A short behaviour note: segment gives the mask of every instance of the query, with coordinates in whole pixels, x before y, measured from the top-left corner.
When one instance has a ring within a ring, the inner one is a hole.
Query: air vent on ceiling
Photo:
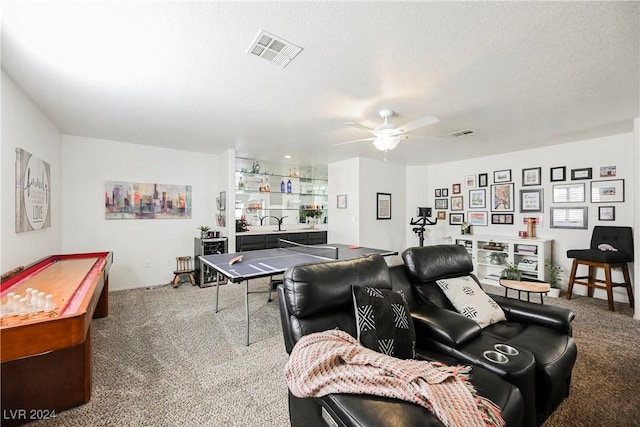
[[[287,65],[302,51],[302,48],[291,43],[279,37],[262,30],[260,31],[251,44],[248,49],[247,52],[255,55],[277,64],[284,68]]]
[[[469,129],[465,129],[463,130],[457,131],[449,134],[450,136],[457,137],[463,137],[475,135],[475,131]]]

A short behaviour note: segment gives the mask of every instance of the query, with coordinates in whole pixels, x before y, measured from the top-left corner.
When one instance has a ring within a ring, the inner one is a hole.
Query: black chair
[[[577,348],[572,336],[572,322],[575,316],[573,312],[559,307],[539,304],[494,295],[490,295],[505,313],[506,319],[482,328],[475,321],[464,316],[457,311],[437,284],[437,280],[469,276],[479,285],[477,278],[472,274],[473,264],[470,256],[463,246],[451,244],[409,248],[402,253],[404,266],[392,267],[393,289],[412,288],[415,302],[408,304],[415,323],[418,345],[447,355],[467,364],[480,366],[497,374],[518,387],[522,393],[525,401],[525,425],[540,426],[569,394],[572,370],[577,356]],[[517,349],[519,354],[504,364],[487,359],[485,352],[500,344],[506,344]],[[533,363],[532,370],[527,363],[530,359]]]
[[[573,260],[566,298],[571,299],[574,284],[588,286],[588,296],[592,297],[595,289],[601,289],[606,290],[609,310],[614,312],[613,293],[613,287],[625,287],[628,295],[630,307],[634,308],[634,298],[627,263],[634,261],[633,235],[631,227],[607,226],[596,226],[593,230],[589,249],[567,250],[567,257]],[[620,267],[625,282],[613,282],[611,275],[611,270]],[[586,276],[576,276],[579,265],[584,265],[588,267],[588,272]],[[604,268],[604,280],[596,278],[597,268]]]
[[[290,353],[300,338],[311,333],[335,329],[339,329],[357,336],[355,315],[351,289],[352,284],[387,289],[393,288],[390,272],[383,258],[377,254],[353,260],[341,260],[315,264],[299,265],[286,271],[283,285],[278,286],[279,305],[286,351]],[[289,392],[290,423],[292,427],[324,427],[328,425],[362,427],[387,427],[391,425],[398,427],[419,427],[443,426],[437,417],[423,407],[408,402],[382,397],[352,394],[332,394],[317,398],[299,398]],[[519,389],[483,368],[473,367],[470,380],[480,395],[486,397],[500,407],[502,415],[508,426],[522,426],[524,409],[522,394]],[[416,348],[418,358],[457,365],[457,361],[441,354],[431,353],[428,349]],[[412,299],[412,295],[406,294],[406,299]]]

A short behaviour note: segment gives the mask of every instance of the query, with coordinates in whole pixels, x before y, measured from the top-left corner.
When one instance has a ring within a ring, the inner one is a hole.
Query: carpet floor
[[[267,302],[267,293],[250,293],[251,325],[251,346],[244,346],[244,286],[233,284],[220,286],[220,312],[214,313],[215,287],[200,289],[184,283],[177,290],[168,285],[151,288],[112,292],[110,296],[110,312],[108,317],[94,320],[92,327],[93,361],[93,391],[90,403],[59,413],[56,419],[31,423],[36,426],[288,426],[287,391],[283,371],[287,358],[283,343],[277,302]],[[616,313],[608,312],[606,301],[575,296],[570,302],[563,298],[545,298],[545,303],[567,307],[575,311],[574,335],[578,345],[578,359],[574,368],[571,394],[545,423],[544,427],[613,425],[640,426],[640,321],[634,320],[627,304],[616,304]],[[251,282],[251,291],[266,290],[266,281]]]

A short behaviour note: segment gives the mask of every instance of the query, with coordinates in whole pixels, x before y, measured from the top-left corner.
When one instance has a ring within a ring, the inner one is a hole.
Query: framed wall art
[[[538,189],[526,189],[520,190],[520,212],[543,212],[543,189],[542,188]]]
[[[482,173],[478,175],[478,186],[481,187],[487,187],[488,185],[488,174],[486,173]]]
[[[595,181],[591,181],[591,203],[601,203],[624,202],[624,179],[615,179],[617,180]]]
[[[588,217],[588,207],[571,207],[567,208],[555,207],[550,207],[550,221],[551,219],[550,227],[553,228],[576,229],[587,229]]]
[[[105,181],[105,219],[109,220],[148,219],[188,219],[192,217],[192,185],[148,183],[121,181]],[[223,202],[219,196],[216,201],[219,208]]]
[[[391,193],[377,193],[376,218],[378,220],[387,220],[391,219]]]
[[[477,180],[475,175],[469,175],[465,176],[465,184],[466,188],[475,188],[477,185]]]
[[[565,181],[566,179],[566,169],[565,165],[560,167],[554,167],[550,168],[550,181],[552,182]]]
[[[437,219],[440,220],[446,220],[446,211],[437,211]]]
[[[598,213],[598,220],[603,221],[614,221],[615,219],[615,206],[599,206]]]
[[[435,197],[441,197],[441,189],[437,188],[439,189],[435,189]]]
[[[337,195],[337,208],[340,209],[346,209],[347,207],[347,195],[345,194],[341,194]]]
[[[449,224],[452,225],[461,225],[464,221],[464,213],[450,213],[449,216]]]
[[[605,178],[616,177],[617,173],[616,168],[616,166],[602,166],[604,167],[600,167],[600,176],[601,178]]]
[[[474,190],[469,190],[469,209],[486,208],[486,189],[476,189]]]
[[[442,188],[442,189],[441,193],[442,197],[448,197],[448,188]]]
[[[451,210],[454,211],[460,211],[464,210],[463,207],[463,197],[461,196],[452,196],[451,199]]]
[[[435,209],[448,209],[448,199],[435,199]]]
[[[591,179],[592,177],[592,168],[581,168],[577,169],[572,169],[571,172],[571,180],[576,180]]]
[[[453,184],[452,187],[452,194],[460,194],[461,192],[461,184]]]
[[[498,183],[507,182],[511,181],[511,171],[512,170],[509,169],[505,170],[493,171],[493,179],[494,183]]]
[[[514,211],[514,199],[513,195],[514,191],[514,185],[512,182],[507,184],[497,184],[491,185],[491,211]]]
[[[534,168],[522,169],[522,186],[532,186],[541,185],[541,167]]]
[[[585,183],[575,183],[573,184],[553,184],[553,190],[552,199],[554,203],[581,203],[585,202]]]
[[[513,219],[514,215],[512,214],[500,214],[492,213],[491,218],[491,223],[497,225],[513,225],[514,221]]]
[[[488,212],[486,211],[469,211],[468,214],[468,221],[470,225],[477,226],[487,226],[488,224]]]

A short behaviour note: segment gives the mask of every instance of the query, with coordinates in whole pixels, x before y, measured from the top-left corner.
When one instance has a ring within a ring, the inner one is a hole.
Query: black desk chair
[[[603,289],[607,291],[608,306],[610,311],[615,311],[613,301],[613,287],[625,287],[628,295],[630,307],[634,308],[634,298],[627,263],[634,261],[633,235],[631,227],[603,226],[595,226],[593,232],[589,249],[573,250],[567,250],[567,257],[573,260],[567,292],[567,299],[571,299],[572,292],[574,284],[588,286],[588,296],[592,298],[594,289]],[[625,282],[612,282],[611,271],[615,268],[620,268]],[[575,276],[579,265],[588,266],[588,276]],[[596,278],[596,268],[604,268],[605,280]],[[609,249],[614,247],[616,250]]]

